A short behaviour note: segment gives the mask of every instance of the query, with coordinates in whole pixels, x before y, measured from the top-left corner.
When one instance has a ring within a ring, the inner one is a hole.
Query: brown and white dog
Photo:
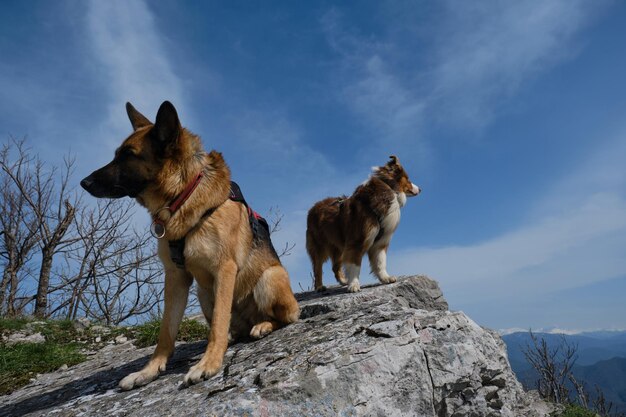
[[[95,197],[113,198],[132,197],[147,209],[154,221],[155,233],[159,238],[158,253],[165,270],[164,312],[156,349],[146,367],[121,379],[120,388],[126,390],[147,384],[165,370],[168,357],[172,354],[177,333],[187,303],[189,288],[194,278],[198,285],[198,296],[202,310],[210,326],[206,351],[199,363],[192,367],[184,378],[185,385],[196,383],[217,373],[221,366],[228,343],[229,331],[235,335],[247,334],[257,339],[299,318],[299,308],[291,289],[288,273],[282,266],[267,234],[258,240],[253,232],[251,213],[246,205],[231,198],[230,172],[221,154],[215,151],[205,152],[199,137],[182,127],[174,106],[166,101],[160,106],[154,124],[127,102],[127,112],[134,130],[116,151],[113,161],[82,180],[81,185]],[[180,248],[180,257],[176,259],[171,248]]]
[[[329,257],[332,262],[332,269],[338,282],[343,285],[348,285],[348,291],[355,292],[360,290],[359,278],[362,258],[367,252],[372,272],[382,283],[396,282],[396,278],[389,275],[386,269],[386,255],[392,236],[400,222],[400,209],[405,205],[407,197],[417,196],[421,190],[410,181],[408,175],[396,156],[390,156],[390,160],[386,165],[374,168],[371,177],[356,189],[351,196],[327,198],[315,204],[309,211],[307,219],[306,246],[313,268],[315,289],[323,290],[322,270],[323,264]]]

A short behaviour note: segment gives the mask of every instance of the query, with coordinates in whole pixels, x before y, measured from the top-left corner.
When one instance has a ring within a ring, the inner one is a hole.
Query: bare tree
[[[11,186],[15,188],[17,194],[28,208],[32,220],[29,224],[29,232],[36,234],[40,251],[41,261],[37,284],[37,290],[34,297],[35,301],[34,315],[38,317],[46,317],[48,306],[48,292],[54,255],[63,251],[77,239],[73,238],[66,239],[66,234],[74,219],[76,195],[68,188],[68,184],[74,162],[70,157],[64,159],[64,168],[57,182],[57,171],[54,167],[49,168],[37,157],[30,156],[24,140],[17,141],[13,139],[3,146],[3,155],[11,156],[13,146],[17,154],[15,162],[4,159],[0,159],[1,168]]]
[[[138,318],[154,310],[162,302],[162,272],[159,263],[154,254],[146,255],[142,247],[136,246],[131,248],[134,242],[145,242],[149,235],[142,236],[138,235],[129,240],[118,242],[113,250],[117,255],[110,260],[108,267],[101,265],[103,270],[109,269],[109,273],[105,274],[99,279],[93,279],[93,298],[100,314],[100,320],[110,324],[117,324],[128,321],[131,317]],[[93,308],[89,311],[92,316],[96,316]]]
[[[66,156],[62,170],[49,166],[32,154],[25,141],[11,138],[0,149],[0,261],[4,268],[0,283],[0,315],[16,315],[32,312],[39,317],[64,317],[72,319],[82,316],[112,324],[136,320],[158,308],[161,299],[162,275],[157,263],[154,244],[149,243],[150,239],[148,232],[138,233],[132,225],[132,201],[112,200],[82,200],[82,194],[69,187],[74,160]]]
[[[27,147],[25,140],[10,139],[0,149],[0,226],[0,260],[4,268],[0,283],[0,315],[8,314],[15,315],[33,312],[36,317],[63,317],[71,319],[83,316],[110,324],[117,324],[147,317],[159,310],[162,299],[162,273],[148,232],[138,233],[132,224],[132,201],[83,199],[83,194],[69,186],[75,160],[67,156],[60,170],[45,163]],[[280,231],[284,216],[276,207],[270,210],[270,234]],[[287,243],[278,256],[288,256],[296,245]]]
[[[613,403],[607,400],[603,392],[596,384],[595,389],[596,393],[595,397],[593,401],[593,409],[599,414],[604,417],[625,417],[626,413],[619,411],[613,409]]]
[[[566,339],[562,337],[561,343],[555,347],[550,347],[544,338],[539,339],[531,330],[530,335],[532,342],[532,346],[527,346],[527,349],[523,352],[527,360],[539,374],[540,378],[537,382],[537,389],[542,397],[559,404],[567,403],[569,400],[569,389],[567,385],[568,378],[575,363],[577,358],[576,354],[577,346],[569,344]]]
[[[154,245],[149,243],[150,233],[141,234],[127,230],[119,231],[111,233],[118,235],[110,238],[109,242],[101,244],[98,248],[98,254],[93,260],[93,272],[89,274],[90,282],[81,301],[80,307],[86,316],[110,324],[118,324],[126,321],[132,317],[136,317],[144,315],[156,308],[161,302],[162,276]]]
[[[157,264],[154,245],[150,243],[149,232],[139,233],[131,226],[133,205],[132,201],[110,200],[97,200],[95,205],[81,208],[76,217],[75,232],[80,239],[68,253],[64,267],[58,274],[60,283],[49,291],[57,299],[52,314],[61,314],[70,319],[75,319],[79,314],[109,324],[118,324],[134,316],[141,316],[153,309],[161,300],[161,271]]]
[[[3,169],[0,176],[0,223],[1,227],[0,254],[2,258],[4,268],[0,285],[0,314],[6,314],[12,316],[21,314],[26,303],[17,304],[19,286],[24,280],[24,276],[30,273],[27,267],[33,253],[33,249],[37,242],[37,225],[24,197],[10,177],[5,172],[9,171],[21,178],[25,176],[31,161],[24,149],[24,140],[17,141],[13,140],[12,144],[18,149],[15,156],[11,144],[5,144],[0,152],[0,164]]]
[[[281,229],[281,224],[283,220],[284,215],[278,207],[270,207],[268,215],[269,223],[268,221],[270,235],[279,232]],[[293,243],[285,242],[284,246],[278,253],[279,257],[289,256],[297,244]]]
[[[559,344],[551,347],[544,338],[540,339],[530,330],[532,345],[529,344],[523,352],[527,360],[538,373],[537,389],[542,398],[560,404],[577,404],[587,409],[591,409],[602,417],[626,417],[626,413],[613,411],[613,404],[606,399],[601,389],[595,386],[596,394],[590,406],[589,402],[590,396],[585,386],[584,382],[577,380],[573,373],[573,369],[577,359],[578,346],[570,343],[563,335]],[[574,393],[570,393],[570,388],[574,388]]]

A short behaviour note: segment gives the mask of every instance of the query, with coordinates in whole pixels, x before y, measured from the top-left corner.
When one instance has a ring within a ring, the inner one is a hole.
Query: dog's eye
[[[135,152],[135,151],[130,148],[125,148],[121,151],[120,156],[121,156],[128,159],[142,159],[141,155]]]

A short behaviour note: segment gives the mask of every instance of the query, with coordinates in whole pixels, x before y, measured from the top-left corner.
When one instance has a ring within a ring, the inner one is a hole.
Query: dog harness
[[[257,242],[264,240],[268,242],[273,250],[270,238],[269,226],[266,220],[262,217],[249,206],[246,201],[238,184],[231,180],[231,186],[229,200],[240,203],[246,207],[254,241]],[[178,268],[184,269],[185,258],[184,256],[185,240],[186,236],[178,240],[168,241],[170,253],[170,257]],[[212,215],[219,206],[208,209],[201,217],[201,220]],[[186,195],[188,196],[191,192]],[[195,186],[193,186],[192,191]]]
[[[160,209],[153,217],[153,221],[151,225],[151,234],[158,239],[160,239],[164,237],[166,230],[164,221],[157,216],[161,211],[166,210],[170,212],[170,215],[173,215],[188,198],[193,192],[200,182],[204,175],[204,171],[201,171],[196,177],[178,197],[167,206]]]

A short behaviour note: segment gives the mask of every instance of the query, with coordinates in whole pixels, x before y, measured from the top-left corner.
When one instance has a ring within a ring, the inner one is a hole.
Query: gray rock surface
[[[150,385],[124,393],[117,389],[117,382],[128,373],[139,370],[146,362],[153,348],[135,349],[130,343],[107,346],[90,360],[64,371],[43,375],[28,386],[0,399],[0,415],[109,416],[230,416],[516,416],[546,416],[551,410],[549,406],[523,390],[511,371],[503,342],[495,332],[482,328],[461,312],[450,312],[436,282],[424,276],[404,277],[394,284],[364,287],[360,293],[348,294],[344,289],[332,288],[321,294],[305,293],[298,295],[302,310],[301,320],[260,340],[238,343],[229,347],[222,371],[205,382],[186,388],[181,385],[182,377],[203,352],[207,342],[180,344],[166,371]]]
[[[38,332],[37,333],[27,334],[20,332],[16,332],[18,333],[13,333],[8,336],[5,341],[6,345],[9,346],[19,343],[43,343],[46,341],[45,336]]]
[[[91,326],[91,323],[89,319],[83,317],[77,319],[72,323],[74,327],[77,331],[81,332],[87,329]]]

